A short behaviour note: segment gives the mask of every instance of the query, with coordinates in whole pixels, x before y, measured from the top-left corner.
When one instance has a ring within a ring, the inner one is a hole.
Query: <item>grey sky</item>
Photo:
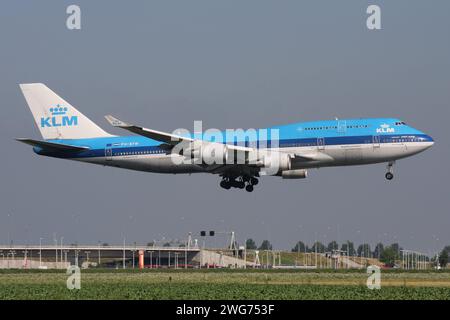
[[[6,243],[10,235],[16,243],[51,241],[54,232],[67,243],[121,242],[123,233],[129,242],[145,243],[154,239],[184,237],[189,231],[212,230],[235,230],[239,240],[252,236],[257,242],[269,237],[276,248],[291,248],[298,239],[312,242],[315,238],[326,243],[332,240],[399,242],[405,247],[429,252],[450,243],[449,151],[450,83],[450,1],[260,1],[75,1],[7,1],[0,10],[0,93],[2,109],[0,135],[2,148],[0,196],[1,201],[0,242]],[[340,118],[375,117],[397,117],[435,137],[436,145],[423,154],[397,162],[395,180],[389,183],[384,179],[385,165],[312,170],[307,181],[284,181],[278,178],[265,177],[252,194],[239,190],[224,191],[218,185],[219,177],[211,175],[161,175],[107,168],[36,156],[29,147],[13,141],[14,137],[41,138],[17,84],[42,81],[110,133],[123,134],[127,132],[111,128],[103,118],[106,113],[159,130],[171,131],[176,128],[192,129],[194,120],[202,120],[207,128],[255,128],[300,121]],[[65,26],[67,4],[80,4],[82,12],[82,31],[68,31]],[[368,4],[379,4],[382,10],[382,31],[368,31],[365,25]],[[218,237],[216,244],[224,243],[225,239]]]

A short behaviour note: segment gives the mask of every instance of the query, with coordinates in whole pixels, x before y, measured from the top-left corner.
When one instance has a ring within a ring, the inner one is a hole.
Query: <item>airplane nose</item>
[[[434,140],[431,136],[427,135],[425,135],[425,141],[424,141],[425,143],[423,151],[424,150],[425,150],[429,148],[435,144]]]

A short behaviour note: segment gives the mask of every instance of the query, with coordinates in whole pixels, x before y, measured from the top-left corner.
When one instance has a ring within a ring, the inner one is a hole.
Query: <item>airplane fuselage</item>
[[[270,150],[294,154],[316,153],[322,155],[313,160],[294,163],[292,169],[318,168],[319,167],[357,165],[390,162],[416,154],[430,147],[434,142],[430,136],[409,126],[397,119],[387,118],[383,119],[364,119],[338,120],[298,123],[274,127],[268,129],[278,129],[279,137],[276,145],[271,140],[265,141],[225,141],[225,144],[249,146],[254,145]],[[134,170],[163,173],[185,173],[208,172],[208,168],[199,164],[192,163],[184,164],[175,164],[174,158],[182,155],[174,154],[160,142],[141,136],[113,136],[100,138],[82,139],[56,139],[48,141],[76,146],[89,147],[85,152],[70,152],[52,151],[35,147],[33,151],[42,155]]]

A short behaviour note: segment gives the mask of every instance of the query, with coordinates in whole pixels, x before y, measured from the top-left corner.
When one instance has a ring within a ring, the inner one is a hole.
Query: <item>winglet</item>
[[[125,128],[133,126],[116,118],[111,115],[106,115],[105,118],[112,126],[116,127]]]

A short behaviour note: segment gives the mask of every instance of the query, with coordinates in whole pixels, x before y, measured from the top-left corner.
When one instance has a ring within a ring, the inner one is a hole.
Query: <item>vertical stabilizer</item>
[[[44,139],[77,139],[101,137],[108,137],[113,136],[106,132],[84,115],[62,98],[55,93],[42,83],[33,83],[31,84],[20,84],[21,89],[35,120],[36,124]]]

